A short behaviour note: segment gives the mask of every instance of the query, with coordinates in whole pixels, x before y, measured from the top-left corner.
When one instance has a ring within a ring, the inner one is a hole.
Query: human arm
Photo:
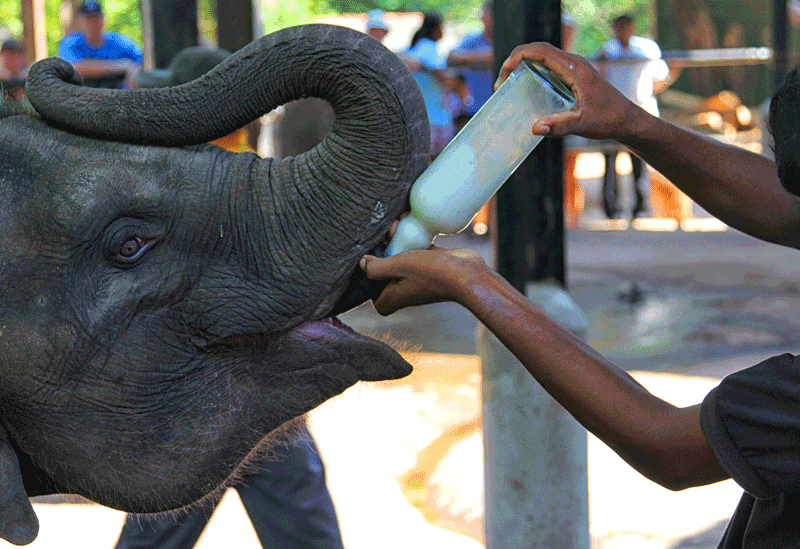
[[[656,95],[661,93],[674,83],[680,76],[682,72],[682,67],[676,66],[668,67],[668,72],[664,78],[653,78],[653,91]]]
[[[388,314],[402,307],[446,300],[454,300],[466,307],[507,346],[536,380],[584,426],[605,442],[638,471],[655,482],[674,490],[707,484],[728,478],[717,462],[700,426],[699,407],[678,408],[652,395],[626,373],[543,315],[498,275],[490,271],[476,253],[467,250],[447,251],[434,248],[430,250],[407,252],[385,259],[367,258],[361,263],[369,278],[391,280],[374,304],[379,313]]]
[[[581,57],[563,52],[547,44],[530,44],[518,47],[504,63],[498,83],[504,80],[523,57],[543,62],[565,81],[575,92],[577,102],[572,111],[543,117],[533,125],[534,133],[556,137],[571,134],[598,139],[614,139],[625,145],[660,172],[705,209],[732,227],[764,240],[800,249],[800,200],[783,188],[778,178],[774,162],[763,156],[684,129],[651,115],[631,102],[604,80],[590,64]]]
[[[451,51],[447,57],[447,65],[453,67],[465,67],[477,70],[489,69],[493,69],[494,63],[494,55],[493,48],[489,47],[473,50],[461,49],[456,49]]]
[[[398,53],[397,56],[406,66],[411,72],[415,72],[421,70],[423,67],[422,63],[417,59],[406,53]]]
[[[141,70],[141,66],[130,61],[124,60],[111,61],[93,60],[85,60],[73,64],[74,68],[85,79],[101,79],[108,76],[124,88],[137,88],[136,77]],[[121,74],[121,82],[118,80]]]

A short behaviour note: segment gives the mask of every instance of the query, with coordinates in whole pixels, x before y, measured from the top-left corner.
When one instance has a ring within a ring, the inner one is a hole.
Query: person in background
[[[581,139],[574,136],[567,136],[564,140],[564,187],[563,191],[564,203],[564,223],[566,228],[577,228],[580,212],[583,208],[584,196],[582,188],[578,184],[575,173],[580,146]],[[578,26],[573,16],[562,7],[561,20],[561,36],[562,40],[561,49],[572,53],[578,33]]]
[[[604,43],[597,55],[600,72],[607,80],[627,97],[653,115],[658,115],[658,107],[655,95],[667,87],[674,79],[667,65],[661,58],[661,50],[654,41],[635,35],[635,20],[631,15],[625,14],[614,19],[612,23],[614,38]],[[617,151],[605,152],[605,174],[603,182],[603,204],[606,215],[610,219],[619,218],[621,211],[616,165]],[[635,199],[632,212],[634,218],[644,215],[648,211],[647,170],[645,163],[635,154],[631,154]]]
[[[9,39],[4,41],[0,50],[0,96],[5,100],[16,101],[20,101],[24,98],[25,92],[25,81],[27,77],[28,69],[24,46],[22,42],[14,39]]]
[[[453,116],[454,130],[456,134],[461,131],[478,110],[484,105],[493,92],[492,85],[494,80],[493,1],[485,1],[482,5],[481,18],[482,28],[480,32],[466,36],[447,56],[447,65],[456,71],[466,84],[466,93],[459,110]],[[477,213],[466,232],[466,236],[479,236],[488,238],[490,211],[495,198]]]
[[[443,37],[443,18],[438,12],[430,11],[424,14],[422,23],[413,36],[409,48],[400,55],[409,67],[421,90],[429,119],[431,134],[431,157],[435,158],[444,148],[454,135],[452,115],[446,104],[446,99],[453,86],[452,75],[448,74],[445,59],[437,50],[437,42]]]
[[[578,33],[578,26],[576,21],[573,16],[569,12],[562,8],[561,17],[561,49],[568,52],[572,52]]]
[[[385,21],[385,11],[378,9],[373,9],[368,12],[367,16],[366,33],[380,42],[382,42],[388,33],[389,29]]]
[[[667,489],[678,491],[731,478],[745,490],[719,544],[719,549],[795,548],[800,538],[800,460],[797,453],[800,434],[800,356],[781,354],[727,376],[698,404],[679,408],[649,392],[629,374],[543,314],[471,250],[443,250],[433,246],[427,250],[409,251],[387,258],[363,257],[360,264],[369,278],[389,282],[373,302],[378,313],[388,314],[405,307],[453,299],[471,311],[519,360],[528,373],[578,421],[642,475]],[[572,88],[579,100],[573,110],[544,117],[533,125],[534,134],[555,137],[576,134],[593,139],[615,139],[632,148],[708,211],[734,228],[766,241],[800,250],[800,135],[797,131],[800,93],[800,68],[791,72],[773,97],[769,119],[775,145],[775,161],[732,144],[725,144],[663,121],[632,102],[601,78],[586,60],[541,43],[519,46],[503,64],[501,82],[524,57],[544,63]]]
[[[98,87],[133,87],[136,74],[141,70],[142,52],[132,39],[121,34],[105,31],[105,21],[103,11],[99,2],[91,0],[83,3],[77,10],[77,21],[79,30],[62,39],[58,47],[58,57],[72,64],[84,80],[86,85]]]
[[[252,523],[262,547],[288,549],[344,549],[334,505],[326,485],[325,469],[314,440],[303,419],[287,436],[289,441],[271,446],[272,459],[254,462],[247,474],[230,486],[236,489]],[[185,509],[173,515],[128,515],[116,545],[116,549],[189,549],[195,545],[209,521],[215,506],[207,503]],[[139,87],[169,87],[187,83],[200,77],[231,55],[226,50],[194,47],[184,49],[175,56],[168,69],[141,72],[136,80]],[[211,143],[237,153],[256,153],[249,146],[246,128],[241,128],[231,134],[218,139]]]
[[[493,4],[490,0],[483,3],[481,19],[483,27],[481,32],[467,36],[457,47],[452,50],[447,57],[447,65],[458,70],[466,81],[472,100],[466,104],[455,120],[456,129],[460,130],[466,123],[485,103],[493,92],[494,49],[493,38]]]

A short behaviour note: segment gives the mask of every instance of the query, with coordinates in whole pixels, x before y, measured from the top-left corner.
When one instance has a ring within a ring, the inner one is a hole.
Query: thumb
[[[387,262],[390,266],[392,264],[391,258],[380,258],[370,255],[364,255],[361,259],[359,263],[360,268],[365,272],[367,278],[374,280],[381,280],[393,278],[396,278],[396,275],[391,273],[386,267]]]
[[[535,122],[532,130],[534,134],[541,135],[548,135],[552,137],[561,137],[571,133],[575,133],[578,129],[576,124],[580,117],[579,113],[573,110],[563,112],[545,116],[539,119]]]

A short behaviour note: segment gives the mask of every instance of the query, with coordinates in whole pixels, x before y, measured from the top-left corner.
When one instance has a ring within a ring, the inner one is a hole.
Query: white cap
[[[384,11],[380,9],[372,9],[367,14],[367,24],[366,26],[367,30],[375,28],[378,29],[389,30],[384,20]]]

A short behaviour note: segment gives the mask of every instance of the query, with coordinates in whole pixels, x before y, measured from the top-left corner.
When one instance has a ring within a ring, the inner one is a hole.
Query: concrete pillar
[[[485,469],[485,540],[487,549],[535,548],[540,549],[589,549],[587,450],[586,432],[532,377],[522,365],[485,327],[480,326],[478,336],[478,349],[482,364],[483,386],[483,426]],[[561,287],[547,283],[528,283],[525,296],[546,315],[580,337],[585,337],[588,324],[586,316]]]
[[[31,63],[48,57],[45,17],[45,0],[22,0],[21,5],[21,16],[23,24],[23,30],[27,61]]]

